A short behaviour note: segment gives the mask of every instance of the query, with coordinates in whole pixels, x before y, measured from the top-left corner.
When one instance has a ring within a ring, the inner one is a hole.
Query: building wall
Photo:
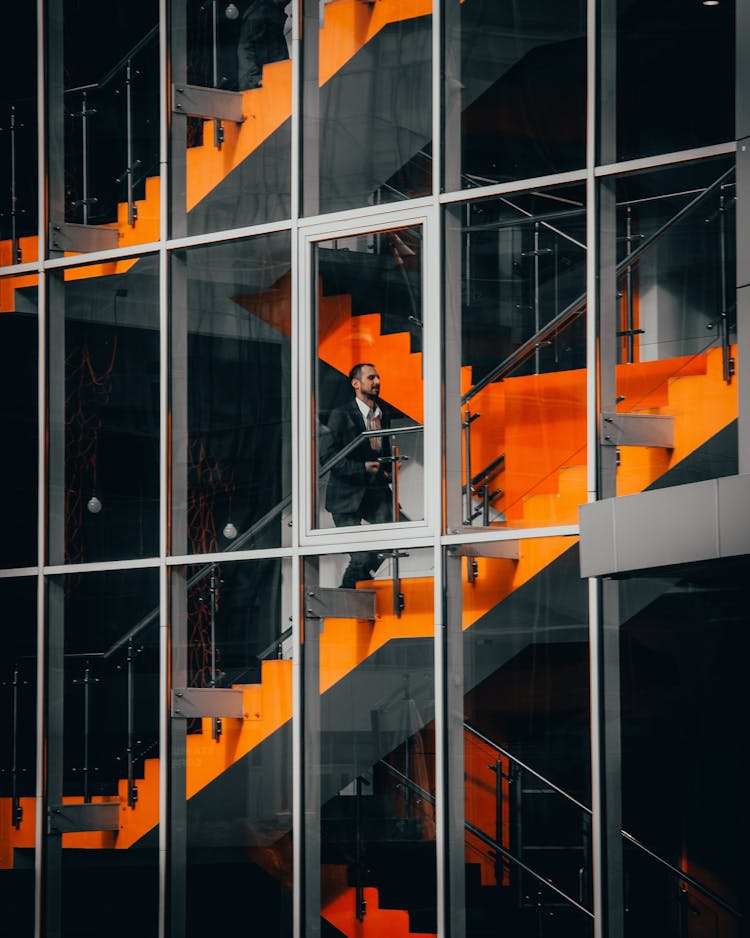
[[[740,777],[747,549],[715,550],[707,531],[744,530],[747,417],[745,12],[730,1],[500,4],[486,0],[332,0],[324,4],[119,0],[103,10],[88,0],[38,0],[37,8],[13,10],[1,83],[0,400],[6,432],[0,595],[5,652],[0,660],[0,884],[4,933],[16,938],[138,933],[183,938],[221,929],[280,936],[609,936],[741,936],[747,812]],[[358,442],[353,397],[368,371],[379,373],[380,426]],[[689,494],[720,479],[724,501]]]

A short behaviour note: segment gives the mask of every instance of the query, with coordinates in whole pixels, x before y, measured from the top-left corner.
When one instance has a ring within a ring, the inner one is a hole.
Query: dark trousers
[[[371,524],[381,524],[393,522],[393,513],[390,490],[382,486],[367,490],[358,512],[332,512],[334,524],[338,527],[350,527],[359,526],[363,520]],[[382,561],[377,551],[353,552],[341,583],[341,587],[354,588],[358,580],[372,579],[372,574],[380,565]]]
[[[238,56],[238,90],[245,90],[257,87],[261,84],[263,65],[289,58],[287,46],[283,31],[286,17],[281,7],[272,0],[253,0],[243,17],[240,29],[237,52]]]

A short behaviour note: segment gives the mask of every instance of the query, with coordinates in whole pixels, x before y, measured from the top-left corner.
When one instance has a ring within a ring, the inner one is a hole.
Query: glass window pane
[[[305,5],[311,9],[305,20],[307,66],[305,78],[304,214],[311,215],[367,205],[387,203],[429,194],[432,188],[432,0],[398,0],[391,2],[360,0],[327,0]]]
[[[749,817],[744,776],[744,728],[748,717],[745,664],[748,655],[747,556],[684,566],[666,576],[622,580],[620,586],[621,629],[622,771],[622,825],[634,841],[626,841],[625,862],[628,902],[625,935],[690,934],[742,935],[741,913],[746,909],[745,853]]]
[[[36,809],[37,657],[36,622],[37,580],[34,576],[21,579],[0,579],[0,607],[3,611],[4,648],[0,666],[0,756],[0,894],[5,912],[4,934],[11,938],[27,938],[34,933],[34,892]]]
[[[578,0],[541,4],[512,4],[486,0],[448,0],[446,7],[446,91],[449,113],[456,118],[447,125],[446,189],[453,190],[566,171],[585,166],[586,110],[586,4]]]
[[[291,41],[292,3],[287,0],[209,0],[181,0],[176,6],[186,28],[173,30],[172,56],[173,78],[178,87],[192,86],[195,91],[178,91],[173,114],[173,152],[182,151],[172,164],[174,193],[172,226],[174,234],[193,234],[259,224],[291,216],[291,126],[292,82]]]
[[[586,501],[586,233],[584,188],[580,183],[469,203],[447,215],[447,249],[462,257],[461,324],[462,476],[463,524],[519,528],[577,523],[577,506]]]
[[[319,908],[308,908],[308,928],[332,926],[345,934],[355,934],[360,921],[378,935],[414,932],[430,935],[437,933],[436,882],[434,643],[433,552],[413,550],[388,558],[386,575],[371,588],[357,590],[358,600],[368,604],[374,619],[361,618],[367,611],[351,612],[335,605],[340,564],[337,557],[320,557],[307,566],[305,594],[314,603],[317,589],[328,608],[305,622],[306,739],[305,744],[308,877],[314,878],[319,868]]]
[[[546,938],[550,921],[556,922],[554,934],[593,935],[593,920],[584,910],[592,911],[590,782],[589,777],[588,592],[578,573],[578,550],[567,537],[520,540],[518,560],[476,556],[449,560],[450,589],[461,592],[462,622],[451,622],[452,628],[463,628],[465,861],[467,865],[466,938],[504,931]]]
[[[6,12],[5,26],[13,40],[7,43],[0,64],[0,205],[0,266],[38,260],[37,215],[37,54],[36,9],[33,3],[13,4]]]
[[[617,159],[622,160],[702,146],[734,139],[734,73],[735,3],[731,0],[714,3],[700,2],[684,3],[679,0],[649,0],[645,2],[617,1],[616,75],[617,89]]]
[[[0,489],[4,494],[3,528],[4,535],[0,542],[0,567],[15,567],[35,565],[37,561],[38,397],[37,383],[38,335],[38,274],[0,278],[0,410],[4,435],[7,442],[5,456],[0,462]]]
[[[318,461],[314,526],[322,528],[418,521],[424,519],[423,448],[424,383],[422,373],[422,228],[415,226],[320,242],[313,249],[317,291],[317,350],[314,370]],[[379,563],[375,555],[359,558],[351,575],[365,580]],[[376,430],[390,431],[380,436]]]
[[[52,562],[84,562],[158,555],[159,463],[159,356],[158,259],[152,256],[69,269],[63,278],[49,279],[49,355],[51,424],[50,447],[50,555]]]
[[[287,232],[192,250],[173,261],[173,336],[186,332],[186,346],[173,348],[173,426],[175,445],[173,520],[173,553],[195,553],[281,545],[288,538],[291,497],[291,315],[290,240]],[[184,542],[180,542],[176,524],[185,526]]]
[[[62,804],[112,804],[117,828],[62,834],[62,934],[106,933],[121,936],[137,933],[152,937],[158,933],[159,716],[161,711],[159,653],[158,570],[131,570],[55,577],[50,584],[50,635],[52,644],[64,633],[63,698],[52,705],[62,711]],[[112,881],[127,895],[138,896],[138,902],[119,902],[113,915]],[[60,755],[59,740],[52,742],[53,751]]]
[[[222,927],[239,934],[247,932],[249,915],[259,934],[283,938],[292,934],[292,641],[290,621],[291,560],[270,559],[254,562],[225,562],[186,569],[184,602],[188,688],[216,688],[219,695],[238,695],[244,716],[196,717],[184,720],[186,737],[185,803],[175,809],[186,814],[187,884],[187,936],[195,938],[215,932],[217,896],[222,894],[221,911]]]
[[[53,85],[50,102],[53,111],[62,106],[64,113],[64,222],[107,227],[117,234],[113,241],[104,233],[100,247],[119,247],[159,240],[159,68],[158,3],[154,0],[139,0],[136,16],[131,0],[108,2],[105,16],[95,0],[63,0],[63,79],[62,105]],[[58,155],[52,152],[52,171],[62,171]],[[62,38],[53,30],[53,43]]]
[[[723,160],[622,177],[617,182],[618,290],[619,304],[617,385],[618,413],[648,416],[666,423],[672,437],[662,445],[620,447],[617,495],[735,474],[737,470],[737,380],[733,375],[737,361],[735,279],[735,185],[732,163]]]

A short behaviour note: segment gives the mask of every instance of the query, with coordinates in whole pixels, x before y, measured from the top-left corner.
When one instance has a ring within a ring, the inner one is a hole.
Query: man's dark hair
[[[360,362],[352,367],[349,373],[349,381],[360,380],[362,368],[369,367],[375,368],[374,364],[370,362]]]

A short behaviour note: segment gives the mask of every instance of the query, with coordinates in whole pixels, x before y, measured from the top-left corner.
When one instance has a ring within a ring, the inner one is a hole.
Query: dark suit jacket
[[[363,439],[360,444],[334,466],[328,475],[325,508],[332,513],[350,513],[358,511],[367,491],[390,501],[392,492],[382,471],[374,475],[365,471],[365,462],[390,454],[390,440],[384,435],[380,453],[374,453],[368,438]],[[365,430],[364,422],[355,398],[350,402],[331,411],[328,423],[328,445],[323,448],[323,462],[327,461]],[[390,427],[390,418],[384,406],[379,404],[382,413],[381,426],[385,431]]]

